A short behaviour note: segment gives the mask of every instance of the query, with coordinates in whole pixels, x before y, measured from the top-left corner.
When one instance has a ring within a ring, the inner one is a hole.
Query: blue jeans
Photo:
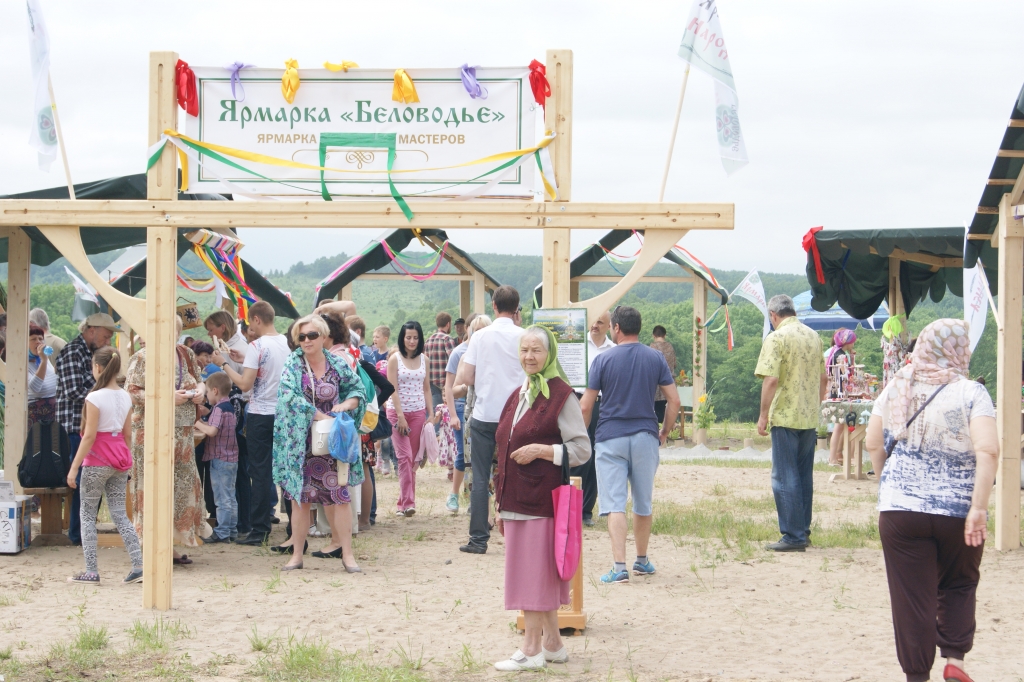
[[[457,452],[454,464],[454,468],[459,471],[465,472],[464,448],[463,429],[453,430],[457,446]],[[456,415],[464,429],[466,426],[464,423],[464,417],[465,399],[455,399]]]
[[[812,512],[814,450],[816,442],[816,429],[793,429],[774,426],[771,430],[772,450],[772,487],[778,514],[779,526],[784,542],[805,546],[809,541]]]
[[[213,490],[217,513],[217,525],[213,532],[216,537],[220,539],[230,538],[237,536],[238,505],[236,497],[236,481],[238,469],[238,462],[227,462],[218,459],[214,459],[209,462],[210,466],[210,480]]]
[[[80,467],[76,481],[76,488],[73,490],[70,514],[68,537],[71,542],[76,545],[80,545],[82,541],[81,536],[80,503],[81,471]],[[70,461],[73,461],[77,454],[78,449],[81,443],[81,437],[78,433],[72,434],[69,433],[70,455]]]

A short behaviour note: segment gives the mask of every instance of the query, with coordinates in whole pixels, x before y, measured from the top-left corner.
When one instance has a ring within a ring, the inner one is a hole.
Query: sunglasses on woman
[[[321,337],[320,332],[314,331],[307,333],[300,333],[297,338],[300,343],[301,343],[307,340],[315,340]]]

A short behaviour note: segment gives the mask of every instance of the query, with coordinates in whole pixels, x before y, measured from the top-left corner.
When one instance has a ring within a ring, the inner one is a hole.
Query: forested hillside
[[[718,417],[748,421],[757,417],[760,383],[752,374],[761,345],[762,318],[759,310],[742,299],[728,305],[734,336],[734,349],[729,352],[725,328],[708,335],[708,376]],[[434,314],[440,310],[458,313],[458,285],[454,282],[417,282],[407,279],[397,282],[355,281],[354,299],[370,330],[381,323],[396,328],[409,319],[420,321],[426,331],[432,329]],[[683,369],[690,371],[692,330],[692,285],[680,283],[646,283],[635,286],[621,302],[637,307],[644,315],[643,341],[650,342],[649,331],[656,323],[665,326]],[[69,339],[77,333],[70,317],[74,291],[63,268],[63,258],[48,267],[32,267],[31,304],[48,310],[55,333]],[[269,270],[263,273],[284,291],[290,292],[298,310],[304,314],[311,310],[315,285],[349,258],[343,253],[306,263],[299,262],[284,270]],[[528,321],[532,307],[532,291],[541,278],[541,257],[481,253],[470,255],[498,282],[514,286],[520,291]],[[927,300],[917,305],[909,325],[915,335],[925,324],[940,317],[962,317],[962,300],[949,292],[939,304]],[[972,374],[987,377],[990,391],[995,387],[995,324],[991,319],[972,361]],[[767,296],[783,293],[793,296],[809,289],[804,274],[761,273]],[[858,329],[857,357],[872,373],[881,374],[880,332]],[[196,294],[179,287],[179,294],[186,300],[197,301],[203,315],[214,308],[213,294]],[[730,291],[748,273],[744,271],[714,270],[719,282]],[[661,263],[652,271],[653,275],[676,275],[681,270],[673,264]],[[91,257],[98,270],[111,262],[119,253],[113,252]],[[583,285],[580,294],[588,298],[611,285]],[[616,274],[610,263],[601,263],[591,274]],[[719,306],[715,296],[709,298],[709,315]],[[830,334],[821,334],[825,347],[831,343]],[[289,320],[279,320],[280,329],[286,328]],[[6,280],[6,265],[2,265],[0,275]],[[717,328],[724,317],[720,316],[711,327]],[[189,332],[201,337],[202,328]]]

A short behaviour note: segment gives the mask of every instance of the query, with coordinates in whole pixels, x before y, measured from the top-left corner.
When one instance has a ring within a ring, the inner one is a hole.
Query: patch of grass
[[[80,628],[79,633],[74,641],[73,646],[83,651],[93,651],[105,648],[109,642],[109,636],[106,627],[95,627],[84,625]]]
[[[0,607],[11,606],[15,601],[7,594],[0,594]]]
[[[463,644],[461,652],[457,655],[459,668],[460,672],[467,673],[471,673],[476,672],[481,669],[486,665],[482,660],[477,658],[468,644]]]
[[[10,645],[5,648],[0,649],[0,661],[5,661],[13,659],[13,646]]]
[[[101,667],[104,662],[104,652],[109,642],[109,636],[105,627],[94,627],[82,624],[79,628],[79,632],[71,642],[59,642],[52,644],[48,653],[43,660],[46,668],[55,672],[66,673],[65,677],[78,678],[80,673]]]
[[[255,625],[253,625],[251,633],[247,636],[251,646],[252,651],[262,653],[266,653],[277,649],[277,640],[276,633],[268,636],[260,636]]]
[[[269,593],[275,593],[282,583],[282,581],[279,568],[274,568],[271,577],[264,583],[263,591]]]
[[[701,459],[671,459],[662,461],[660,465],[693,466],[724,468],[767,469],[771,469],[771,462],[762,460],[742,459],[705,458]],[[815,462],[813,471],[835,473],[836,469],[823,462]]]
[[[880,548],[880,541],[876,518],[871,517],[868,521],[861,523],[843,522],[834,526],[823,527],[817,524],[812,526],[812,541],[814,546],[822,548],[846,548],[851,549],[868,547]]]
[[[725,485],[721,483],[716,482],[712,487],[705,491],[707,495],[719,497],[729,496],[731,490]]]
[[[414,540],[417,541],[423,541],[427,538],[427,534],[425,530],[421,530],[415,537]]]
[[[131,628],[126,630],[132,643],[132,648],[140,652],[164,651],[172,643],[180,639],[192,638],[196,634],[187,626],[179,621],[168,621],[161,617],[149,625],[139,620],[135,620]]]
[[[278,654],[261,657],[249,672],[272,682],[305,682],[309,680],[330,680],[334,682],[419,682],[427,679],[422,673],[403,666],[391,667],[365,661],[357,654],[344,654],[332,648],[322,640],[297,639],[293,636]]]
[[[422,670],[425,664],[430,662],[434,659],[430,659],[425,662],[423,659],[424,654],[422,645],[418,657],[414,656],[411,644],[408,651],[399,643],[396,649],[392,649],[392,654],[396,656],[399,660],[400,667],[410,671],[418,671]]]

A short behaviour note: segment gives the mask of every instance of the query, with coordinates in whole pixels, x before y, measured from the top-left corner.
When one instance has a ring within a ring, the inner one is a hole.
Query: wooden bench
[[[66,487],[56,488],[23,488],[24,495],[34,495],[40,497],[40,534],[32,539],[32,545],[45,546],[72,545],[71,541],[63,532],[69,528],[73,489]]]

